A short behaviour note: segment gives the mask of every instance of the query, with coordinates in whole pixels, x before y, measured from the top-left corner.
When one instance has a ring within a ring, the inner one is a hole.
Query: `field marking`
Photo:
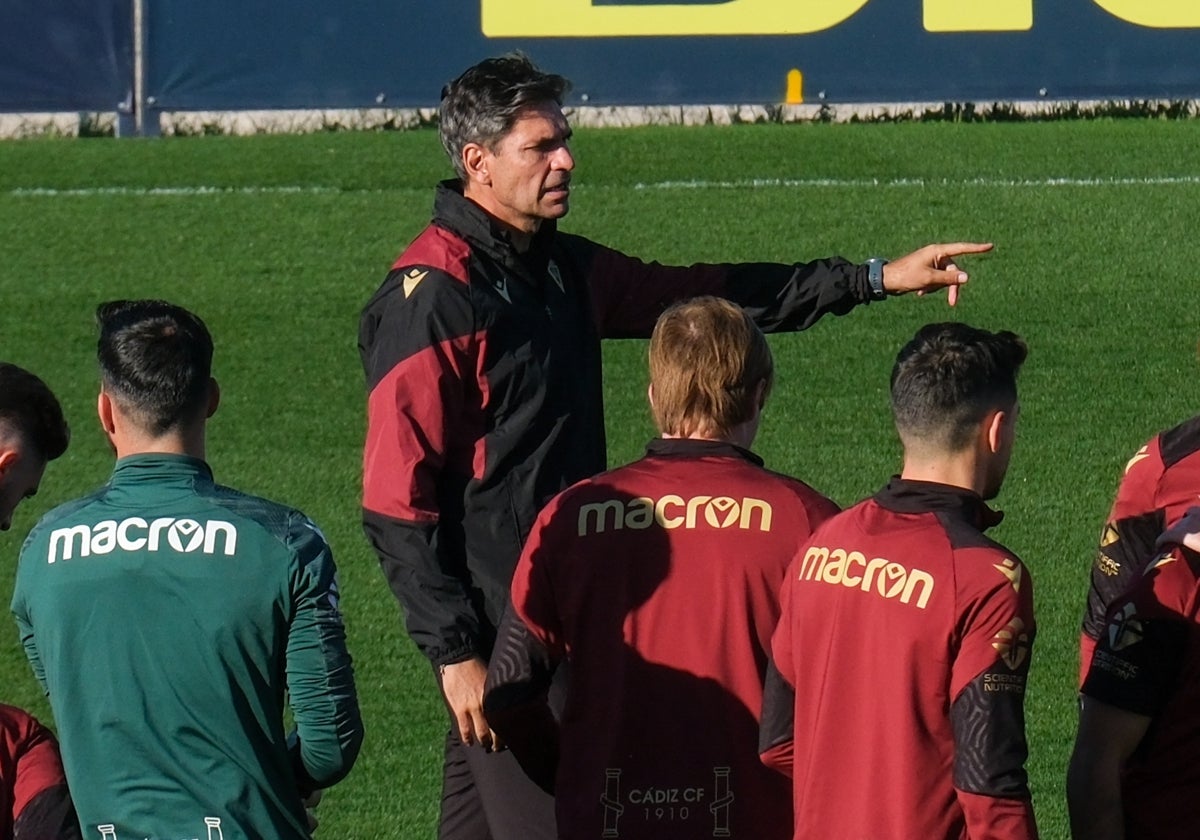
[[[342,192],[370,192],[361,190],[346,191],[333,187],[311,186],[260,186],[238,187],[198,186],[176,187],[106,187],[84,188],[16,188],[9,191],[8,195],[18,197],[80,197],[103,196],[202,196],[239,194],[254,195],[287,194],[332,194]]]
[[[1068,177],[1008,179],[997,178],[941,179],[907,178],[815,179],[754,179],[730,181],[712,180],[666,181],[634,184],[634,189],[644,190],[697,189],[735,189],[765,187],[800,188],[857,188],[878,186],[907,188],[948,187],[1014,187],[1018,188],[1136,186],[1171,185],[1200,185],[1200,175],[1182,176],[1158,176],[1115,178],[1072,178]]]
[[[1059,177],[1043,178],[971,178],[967,179],[877,178],[744,179],[740,180],[673,180],[653,182],[638,182],[631,185],[599,185],[577,184],[575,188],[602,190],[629,189],[644,191],[753,189],[757,188],[824,189],[880,187],[899,188],[944,188],[948,187],[1021,188],[1156,186],[1200,185],[1200,175],[1088,178]],[[370,189],[321,186],[279,185],[230,187],[212,186],[55,188],[43,187],[10,189],[6,194],[12,197],[84,197],[107,196],[152,197],[196,197],[220,195],[357,195],[415,191],[426,192],[426,188],[404,187]]]

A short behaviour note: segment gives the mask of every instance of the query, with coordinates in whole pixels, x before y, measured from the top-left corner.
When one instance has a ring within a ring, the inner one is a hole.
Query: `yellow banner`
[[[1109,13],[1125,21],[1146,27],[1159,28],[1200,28],[1200,3],[1195,0],[1093,0],[1096,4]]]
[[[924,0],[923,27],[930,32],[965,32],[1020,31],[1031,30],[1033,23],[1033,0],[988,0],[984,2],[965,2],[961,0]]]
[[[868,4],[869,0],[728,0],[721,2],[690,4],[668,3],[625,5],[594,5],[592,0],[480,0],[483,35],[494,38],[564,37],[803,35],[834,28]],[[1034,0],[923,0],[923,24],[928,32],[971,32],[1026,31],[1033,27]],[[1152,28],[1200,28],[1200,0],[1092,0],[1096,5],[1125,22]]]
[[[715,4],[593,5],[591,0],[481,0],[483,34],[488,37],[582,37],[756,35],[806,34],[829,29],[846,20],[865,5],[869,0],[732,0]]]

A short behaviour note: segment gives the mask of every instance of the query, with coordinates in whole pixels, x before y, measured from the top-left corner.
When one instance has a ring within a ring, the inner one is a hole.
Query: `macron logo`
[[[231,556],[236,552],[237,530],[230,522],[211,520],[202,523],[192,519],[157,518],[149,522],[141,517],[131,517],[120,521],[104,520],[92,526],[84,525],[55,529],[51,532],[47,560],[48,564],[79,557],[108,554],[119,548],[126,551],[149,551],[170,550],[185,554],[198,552],[209,555],[216,554],[219,546],[224,556]]]

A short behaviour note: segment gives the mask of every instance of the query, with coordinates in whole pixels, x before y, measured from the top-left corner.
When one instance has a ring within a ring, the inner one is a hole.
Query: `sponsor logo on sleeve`
[[[198,553],[209,555],[220,553],[230,557],[236,552],[237,528],[229,522],[218,520],[199,521],[187,518],[160,517],[149,521],[137,516],[120,520],[105,520],[92,525],[82,524],[54,529],[50,535],[47,559],[48,564],[96,555],[106,555],[116,550],[157,552],[167,550],[185,554]]]
[[[1144,634],[1144,625],[1137,615],[1136,606],[1132,603],[1128,603],[1120,610],[1114,614],[1110,620],[1107,628],[1109,647],[1112,651],[1119,651],[1133,646],[1142,641]]]
[[[1024,621],[1019,617],[1013,617],[1005,627],[996,634],[992,641],[992,645],[1004,663],[1010,670],[1017,671],[1029,655],[1031,645]]]

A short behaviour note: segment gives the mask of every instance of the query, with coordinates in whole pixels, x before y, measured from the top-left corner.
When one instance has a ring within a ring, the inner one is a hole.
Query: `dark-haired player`
[[[118,459],[110,480],[95,493],[54,509],[33,529],[22,550],[12,606],[33,671],[47,692],[61,739],[64,766],[81,823],[88,837],[146,838],[310,838],[304,798],[346,776],[357,756],[363,733],[338,600],[336,571],[329,547],[315,524],[296,510],[216,484],[206,458],[206,421],[218,408],[219,392],[211,373],[213,341],[204,323],[191,312],[163,301],[115,301],[98,308],[99,422]],[[285,695],[296,729],[290,740],[284,727]]]
[[[57,398],[39,377],[14,364],[0,362],[0,530],[8,530],[15,510],[20,502],[37,493],[47,462],[60,457],[69,445],[69,430]]]
[[[12,706],[0,705],[0,840],[73,840],[80,836],[54,734],[28,713]],[[69,443],[69,431],[59,401],[41,378],[12,363],[0,363],[0,529],[8,531],[17,505],[37,493],[47,462],[63,455]]]
[[[763,710],[763,760],[794,774],[795,838],[1003,838],[1023,840],[1037,835],[1025,770],[1024,695],[1034,633],[1032,581],[1020,559],[982,533],[1001,518],[984,503],[998,493],[1008,468],[1018,411],[1016,377],[1028,351],[1012,332],[992,333],[957,323],[927,325],[900,351],[891,378],[891,405],[904,452],[903,471],[880,491],[821,526],[791,566],[782,592],[783,615],[771,645],[779,680],[769,682]]]

